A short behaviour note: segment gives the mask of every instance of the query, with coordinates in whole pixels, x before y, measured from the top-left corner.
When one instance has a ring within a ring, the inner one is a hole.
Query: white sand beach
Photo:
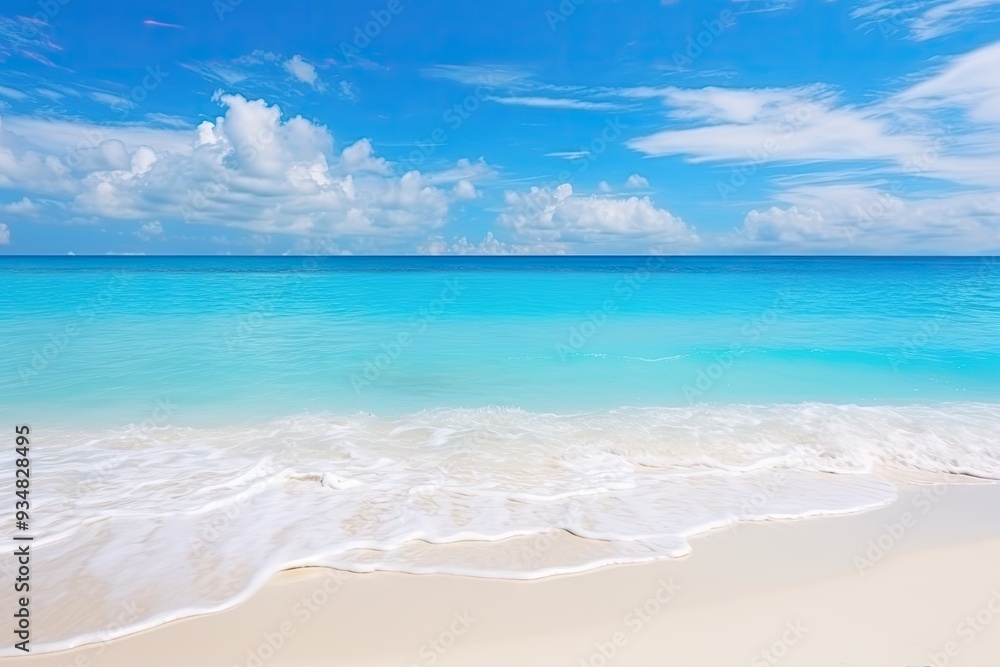
[[[655,564],[609,567],[585,573],[528,581],[387,573],[357,574],[312,567],[281,573],[249,601],[224,612],[182,620],[119,639],[62,652],[2,661],[40,667],[150,667],[351,665],[356,666],[599,666],[700,665],[902,667],[925,666],[992,667],[1000,654],[1000,484],[961,483],[935,486],[906,485],[895,503],[879,510],[837,517],[742,524],[694,538],[691,556]],[[573,548],[573,536],[560,538],[556,548]]]

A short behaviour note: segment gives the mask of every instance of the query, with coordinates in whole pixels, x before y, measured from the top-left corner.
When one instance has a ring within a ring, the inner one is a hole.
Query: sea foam
[[[938,406],[869,407],[821,404],[627,409],[560,415],[501,408],[429,410],[401,417],[301,415],[265,423],[226,428],[130,427],[92,432],[46,431],[33,441],[33,562],[37,600],[35,650],[54,650],[114,637],[182,617],[223,609],[243,600],[281,569],[313,565],[364,572],[373,570],[527,579],[578,572],[610,564],[637,563],[685,556],[692,535],[737,522],[857,512],[886,505],[897,496],[885,470],[957,473],[1000,480],[1000,405],[954,402]],[[492,558],[459,558],[456,543],[488,543],[500,549]],[[550,550],[552,535],[573,535],[580,548]],[[511,539],[522,547],[504,551]]]

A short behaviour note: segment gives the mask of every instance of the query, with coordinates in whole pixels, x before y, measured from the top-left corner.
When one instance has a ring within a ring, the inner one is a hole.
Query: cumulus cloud
[[[10,232],[8,227],[6,224],[0,223],[0,245],[10,245]]]
[[[942,61],[914,76],[899,91],[862,105],[843,102],[836,90],[820,84],[790,88],[635,88],[623,92],[629,97],[660,102],[670,123],[663,129],[629,141],[630,147],[649,156],[681,156],[692,162],[730,163],[734,177],[717,183],[729,193],[743,185],[748,175],[767,165],[795,165],[805,172],[772,181],[780,185],[773,202],[751,208],[734,237],[737,244],[791,251],[809,249],[838,251],[907,252],[911,251],[980,252],[996,247],[1000,178],[1000,78],[1000,42]],[[883,211],[874,217],[857,212],[871,208]]]
[[[678,217],[663,209],[656,208],[648,197],[613,198],[609,197],[574,195],[571,184],[562,184],[555,188],[533,187],[528,191],[506,191],[504,201],[506,206],[497,221],[511,229],[519,239],[535,242],[557,242],[581,244],[614,244],[624,241],[638,241],[650,244],[668,244],[689,245],[699,240],[694,230]]]
[[[391,170],[387,161],[375,155],[371,141],[366,138],[358,141],[344,149],[341,154],[341,163],[344,168],[356,172],[367,171],[380,174],[388,174]]]
[[[475,199],[482,196],[480,192],[477,190],[472,182],[466,179],[462,179],[456,183],[453,189],[453,194],[457,199],[466,200]]]
[[[990,192],[964,192],[931,196],[910,194],[900,187],[878,187],[866,185],[845,184],[800,187],[781,193],[782,205],[749,212],[733,240],[736,245],[785,250],[793,249],[817,251],[897,253],[904,249],[917,252],[994,252],[1000,248],[1000,195]]]
[[[782,243],[797,244],[807,241],[835,239],[842,242],[848,238],[844,230],[826,224],[822,214],[814,209],[801,210],[794,205],[786,209],[774,207],[761,212],[753,210],[746,216],[743,230],[747,239],[758,241],[777,241]]]
[[[647,179],[638,174],[631,174],[626,182],[626,187],[637,189],[641,189],[650,187]]]
[[[478,194],[473,183],[492,171],[483,162],[460,161],[447,170],[428,173],[412,170],[402,173],[376,154],[369,139],[361,139],[337,150],[330,130],[300,116],[284,118],[278,106],[221,92],[216,97],[225,114],[187,130],[100,126],[93,128],[25,119],[3,127],[5,141],[0,146],[0,187],[16,187],[25,192],[61,195],[74,215],[121,220],[172,220],[236,227],[263,234],[288,234],[304,236],[339,235],[377,244],[379,240],[414,236],[445,225],[451,202]],[[78,140],[90,136],[81,149],[59,154],[60,134]],[[139,231],[150,237],[151,227]]]
[[[27,197],[23,197],[21,200],[13,202],[0,206],[0,210],[10,213],[20,215],[33,215],[38,212],[39,208],[32,200]]]

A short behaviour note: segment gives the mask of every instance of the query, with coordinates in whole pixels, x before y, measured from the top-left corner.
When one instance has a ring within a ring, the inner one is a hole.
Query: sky
[[[85,2],[78,0],[6,0],[0,8],[0,254],[722,254],[994,254],[1000,246],[1000,0],[509,0],[499,3],[417,0],[359,0],[353,3],[244,0]]]

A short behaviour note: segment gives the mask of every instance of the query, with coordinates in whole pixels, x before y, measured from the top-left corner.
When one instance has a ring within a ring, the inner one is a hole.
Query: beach
[[[1000,0],[823,0],[424,2],[242,2],[8,0],[0,18],[0,433],[0,667],[1000,667],[1000,76]]]
[[[225,612],[186,619],[105,643],[13,661],[39,667],[74,665],[148,666],[472,665],[753,665],[885,667],[919,665],[989,667],[1000,651],[1000,485],[961,482],[955,485],[904,485],[898,500],[882,509],[839,517],[741,524],[695,537],[690,557],[651,564],[607,567],[585,573],[525,581],[439,575],[383,573],[354,574],[319,567],[282,572],[247,601]]]
[[[30,612],[27,644],[0,645],[0,661],[55,665],[461,665],[760,664],[901,665],[979,664],[993,641],[989,623],[968,642],[964,616],[990,606],[997,576],[1000,405],[994,265],[977,258],[324,258],[233,258],[7,258],[1,317],[10,332],[11,365],[2,381],[22,432],[20,515],[3,522],[3,538],[31,544],[29,563],[0,562],[5,581],[31,570],[26,604],[12,585],[0,589],[0,606]]]

